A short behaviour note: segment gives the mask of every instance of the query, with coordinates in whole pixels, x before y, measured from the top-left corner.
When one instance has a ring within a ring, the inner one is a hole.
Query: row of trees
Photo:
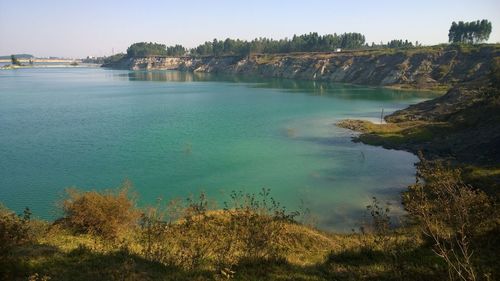
[[[356,49],[365,47],[365,36],[359,33],[352,33],[319,35],[315,32],[298,36],[294,35],[292,39],[287,38],[278,40],[267,38],[258,38],[251,41],[228,38],[224,40],[218,40],[208,41],[190,50],[180,45],[170,46],[168,47],[163,44],[143,42],[132,44],[127,50],[127,56],[132,57],[163,56],[182,56],[188,54],[202,56],[212,55],[216,56],[225,55],[248,55],[252,53],[280,53],[303,52],[333,51],[339,48],[344,49]]]
[[[391,48],[407,48],[418,47],[419,45],[418,41],[417,41],[414,46],[413,43],[411,41],[405,40],[392,40],[387,43],[386,47]]]
[[[303,52],[324,52],[335,51],[338,49],[345,49],[394,48],[411,48],[420,46],[418,41],[414,43],[407,40],[392,40],[385,43],[381,42],[377,44],[373,42],[371,44],[365,43],[365,38],[362,34],[356,33],[347,33],[339,35],[331,34],[321,36],[316,33],[312,33],[298,36],[294,35],[292,39],[283,39],[277,40],[266,38],[260,38],[249,41],[228,38],[224,40],[218,40],[208,41],[190,50],[180,45],[170,46],[166,47],[162,44],[141,42],[133,44],[128,49],[126,54],[130,57],[163,56],[185,56],[183,55],[204,56],[238,55],[245,56],[255,53],[280,53]]]
[[[181,56],[185,55],[189,50],[181,45],[167,46],[163,44],[148,42],[150,43],[144,42],[138,42],[140,43],[135,43],[130,46],[127,50],[127,56],[132,57],[137,57],[160,56]]]
[[[486,41],[489,39],[490,34],[492,30],[492,25],[490,21],[484,19],[480,21],[465,22],[461,21],[457,22],[452,22],[448,35],[450,43],[460,43],[473,44]]]
[[[132,44],[127,50],[127,56],[132,57],[161,56],[181,56],[189,54],[196,56],[247,55],[254,53],[279,53],[302,52],[323,52],[334,51],[338,49],[383,48],[408,48],[418,46],[407,40],[393,40],[385,43],[367,45],[364,35],[357,33],[346,33],[339,35],[336,34],[318,35],[318,33],[310,33],[298,36],[294,35],[292,39],[282,39],[278,40],[267,38],[258,38],[251,41],[246,41],[238,39],[229,39],[208,41],[190,50],[180,45],[170,46],[166,47],[164,44],[142,42]]]
[[[339,48],[344,49],[357,49],[365,46],[365,36],[359,33],[346,33],[338,35],[334,34],[319,35],[315,31],[314,33],[304,34],[299,36],[295,35],[290,39],[287,38],[278,40],[267,38],[258,38],[251,41],[236,40],[228,38],[222,41],[215,39],[212,42],[208,41],[196,47],[192,50],[192,54],[197,55],[247,55],[253,53],[276,53],[307,52],[333,51]]]
[[[166,49],[166,55],[168,56],[172,56],[176,57],[183,56],[187,53],[188,53],[188,49],[178,44],[174,46],[168,46]]]
[[[150,42],[149,43],[145,42],[138,42],[140,43],[135,43],[130,46],[127,50],[127,56],[132,57],[138,57],[159,56],[166,56],[167,54],[167,49],[165,44],[154,43]]]
[[[127,50],[127,56],[132,57],[163,56],[182,56],[186,55],[203,56],[239,55],[246,56],[255,53],[271,53],[310,52],[325,52],[334,51],[338,49],[385,48],[411,48],[420,46],[418,41],[414,43],[407,40],[392,40],[386,43],[377,44],[373,43],[370,45],[365,42],[365,35],[358,33],[329,34],[321,35],[313,31],[312,33],[300,35],[295,35],[291,38],[279,39],[279,40],[268,38],[259,38],[249,41],[237,39],[229,39],[208,41],[190,50],[181,45],[167,46],[163,44],[142,42],[132,44]],[[492,29],[491,21],[485,20],[469,22],[453,22],[449,31],[449,42],[454,43],[465,43],[472,44],[482,42],[488,40]]]

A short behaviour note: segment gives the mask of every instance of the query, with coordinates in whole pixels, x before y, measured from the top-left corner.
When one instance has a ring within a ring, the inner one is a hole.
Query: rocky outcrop
[[[103,67],[137,70],[178,70],[198,72],[253,75],[284,78],[327,81],[379,86],[387,86],[407,88],[438,89],[444,90],[459,82],[476,80],[490,72],[493,58],[498,57],[500,50],[500,46],[494,45],[486,45],[481,47],[463,48],[451,46],[422,48],[396,51],[392,50],[381,50],[328,53],[272,54],[262,54],[245,57],[230,56],[197,58],[189,57],[174,58],[168,57],[126,58],[116,63],[105,65]]]

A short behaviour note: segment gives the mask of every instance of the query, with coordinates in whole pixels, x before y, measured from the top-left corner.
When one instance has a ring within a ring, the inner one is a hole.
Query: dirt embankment
[[[493,58],[498,56],[500,52],[500,46],[494,45],[486,45],[474,47],[439,46],[402,50],[376,50],[333,53],[258,54],[243,57],[239,56],[205,57],[200,58],[190,57],[168,57],[124,58],[120,61],[104,65],[104,67],[137,70],[177,70],[197,72],[235,74],[296,79],[326,81],[388,87],[439,90],[445,90],[462,81],[472,81],[484,76],[491,71]]]

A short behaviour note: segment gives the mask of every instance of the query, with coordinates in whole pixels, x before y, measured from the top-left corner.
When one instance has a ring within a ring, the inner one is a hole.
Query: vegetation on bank
[[[180,45],[170,46],[163,45],[165,44],[141,42],[139,43],[135,43],[130,46],[127,50],[127,57],[138,57],[161,56],[175,56],[177,57],[185,55],[187,51],[187,49]]]
[[[416,183],[405,192],[402,199],[408,215],[396,226],[391,219],[390,208],[375,200],[366,210],[371,220],[354,234],[337,234],[321,232],[303,222],[298,212],[288,212],[271,198],[267,189],[258,195],[234,193],[222,210],[203,195],[183,201],[177,200],[142,209],[137,208],[128,183],[118,189],[101,192],[70,190],[60,205],[64,216],[52,223],[35,220],[28,209],[20,216],[4,208],[0,209],[0,277],[12,280],[258,280],[500,280],[498,247],[500,234],[500,215],[498,207],[498,137],[499,111],[498,62],[494,62],[491,79],[479,81],[441,99],[388,116],[389,123],[379,125],[362,121],[343,121],[342,126],[364,132],[358,139],[366,143],[414,151],[423,150],[436,161],[420,163]],[[139,43],[130,50],[129,56],[147,56],[167,49],[163,44]],[[474,43],[481,40],[477,35],[461,35],[461,42]],[[462,166],[464,171],[448,168],[450,156]],[[220,51],[222,41],[209,42]],[[399,41],[395,45],[404,46],[407,42]]]
[[[228,38],[224,40],[218,40],[208,41],[203,44],[198,46],[191,50],[191,55],[203,56],[240,55],[245,56],[254,53],[265,53],[269,54],[276,53],[334,51],[338,49],[357,49],[365,46],[365,36],[359,33],[344,33],[339,35],[333,34],[320,35],[313,31],[312,33],[300,35],[295,35],[290,39],[287,38],[278,40],[267,38],[258,38],[251,41],[236,39],[236,40]]]
[[[11,61],[12,65],[19,66],[21,66],[22,65],[20,61],[17,59],[15,55],[11,55]]]
[[[352,234],[338,234],[319,231],[307,223],[307,213],[288,212],[271,197],[267,189],[257,195],[234,192],[221,209],[203,195],[165,203],[159,200],[155,206],[139,209],[129,183],[125,183],[119,188],[102,192],[70,190],[60,204],[63,216],[51,223],[33,219],[28,209],[20,216],[4,208],[0,209],[0,277],[9,280],[444,280],[497,280],[500,276],[497,248],[500,231],[498,205],[486,194],[463,183],[458,170],[449,170],[424,160],[419,167],[418,181],[403,195],[403,202],[408,215],[395,225],[389,207],[375,199],[367,208],[368,221]]]
[[[18,59],[33,59],[34,57],[33,55],[29,54],[14,54],[12,55],[0,56],[0,60],[2,60],[11,59],[13,55],[14,56]]]
[[[354,139],[370,145],[376,145],[394,149],[402,149],[416,153],[422,150],[428,158],[444,162],[453,167],[461,167],[464,172],[464,180],[480,188],[495,197],[500,198],[500,150],[498,143],[500,136],[500,85],[499,80],[500,60],[495,57],[489,76],[465,83],[460,83],[441,97],[408,107],[385,117],[386,124],[378,124],[361,120],[344,120],[338,123],[338,126],[360,132]]]
[[[492,29],[492,25],[490,21],[484,19],[480,21],[465,22],[461,21],[457,23],[453,21],[448,33],[450,43],[462,43],[473,44],[487,41],[491,33]]]
[[[192,49],[187,49],[181,45],[169,46],[163,44],[148,42],[141,42],[132,44],[127,50],[127,57],[171,56],[176,57],[183,56],[247,56],[251,54],[266,54],[302,52],[334,52],[338,50],[354,50],[364,48],[410,48],[416,46],[420,46],[419,42],[414,43],[407,40],[392,40],[386,43],[377,44],[372,41],[371,45],[365,42],[365,36],[359,33],[330,34],[322,35],[315,32],[296,36],[295,34],[291,39],[286,38],[277,40],[269,38],[258,38],[251,41],[227,38],[224,40],[218,40],[208,41]]]
[[[294,34],[292,38],[276,39],[268,38],[257,38],[250,41],[244,40],[227,38],[223,40],[214,39],[203,43],[191,49],[186,48],[181,45],[167,46],[164,44],[148,42],[141,42],[132,44],[127,50],[126,55],[132,57],[169,56],[177,57],[190,55],[191,56],[247,56],[253,54],[274,54],[279,53],[284,54],[298,52],[334,52],[340,50],[375,49],[394,48],[400,49],[421,47],[418,41],[414,43],[407,40],[396,39],[388,41],[387,43],[382,42],[378,43],[373,42],[367,43],[364,34],[354,32],[339,34],[330,34],[320,35],[316,32],[312,32],[307,34],[297,35]],[[449,42],[471,44],[487,41],[491,32],[492,26],[488,20],[480,20],[471,22],[453,22],[449,32]]]

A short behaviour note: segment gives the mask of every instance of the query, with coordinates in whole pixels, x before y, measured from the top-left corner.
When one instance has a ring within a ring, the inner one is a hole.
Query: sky
[[[359,32],[365,35],[367,42],[385,42],[394,39],[407,39],[429,45],[447,42],[448,30],[452,21],[487,19],[492,22],[493,29],[488,43],[500,43],[500,0],[420,0],[416,1],[390,0],[329,0],[286,0],[211,0],[168,1],[164,0],[141,1],[95,0],[0,0],[0,56],[16,53],[26,53],[41,57],[53,56],[77,58],[89,56],[103,56],[125,51],[130,44],[143,41],[163,43],[167,45],[181,44],[189,48],[214,39],[237,38],[250,40],[257,37],[283,38],[311,32],[322,34],[352,32]]]

